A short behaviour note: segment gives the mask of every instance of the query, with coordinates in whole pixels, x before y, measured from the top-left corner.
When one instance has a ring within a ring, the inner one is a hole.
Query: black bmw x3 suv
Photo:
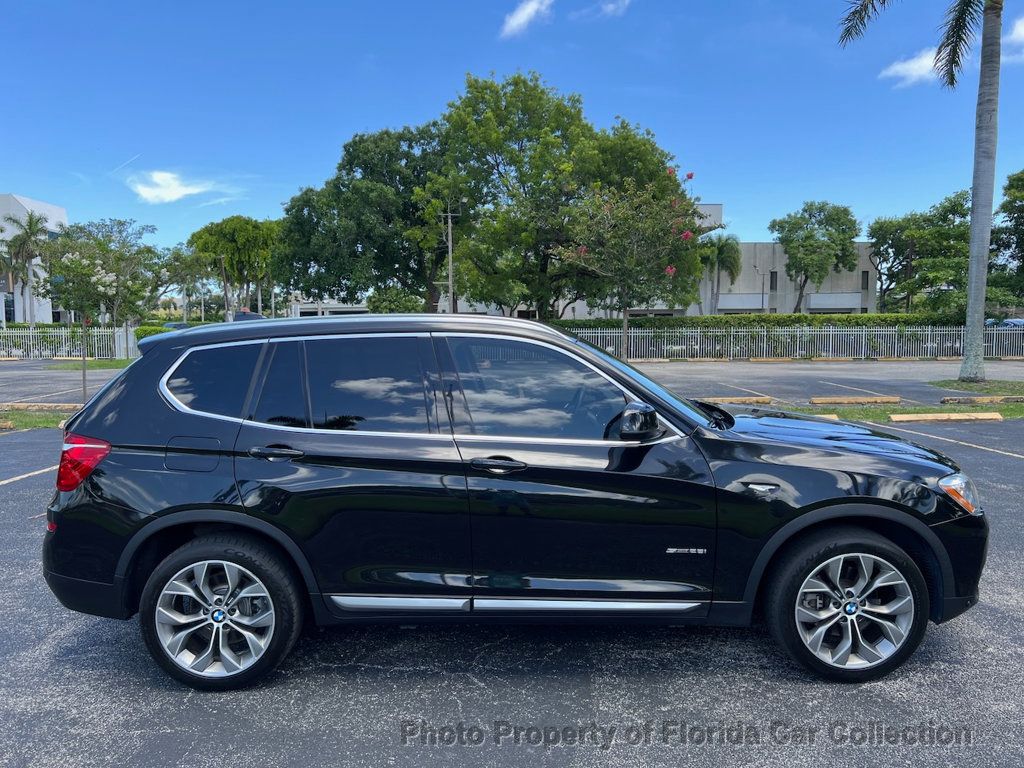
[[[139,613],[142,635],[156,662],[177,679],[202,690],[248,685],[274,668],[291,649],[306,618],[322,625],[372,621],[636,621],[740,626],[762,617],[783,649],[822,677],[863,682],[900,666],[921,641],[928,621],[944,622],[976,603],[989,528],[972,482],[946,456],[865,427],[772,411],[731,408],[681,398],[609,354],[541,324],[497,318],[433,315],[295,320],[209,326],[153,336],[141,342],[142,357],[102,389],[67,425],[54,498],[48,508],[43,558],[46,581],[64,606],[122,620]]]

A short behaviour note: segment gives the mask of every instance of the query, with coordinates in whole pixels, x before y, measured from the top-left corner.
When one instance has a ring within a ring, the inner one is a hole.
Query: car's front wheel
[[[187,543],[165,558],[149,577],[141,597],[139,610],[142,635],[155,661],[174,678],[202,690],[225,690],[247,686],[273,669],[285,657],[297,639],[301,626],[301,597],[289,567],[278,554],[254,538],[227,534],[201,537]]]
[[[834,528],[812,535],[788,551],[767,586],[766,618],[776,641],[798,661],[821,677],[846,682],[861,682],[881,677],[901,665],[922,641],[929,615],[929,594],[921,570],[906,552],[891,541],[871,531],[855,528]]]

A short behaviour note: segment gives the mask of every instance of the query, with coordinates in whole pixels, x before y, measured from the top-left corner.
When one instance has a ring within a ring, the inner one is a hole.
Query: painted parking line
[[[73,392],[81,392],[81,386],[80,386],[69,389],[40,395],[38,394],[15,399],[7,402],[23,402],[31,400],[34,402],[39,401],[44,398],[48,398]]]
[[[0,480],[0,486],[2,486],[16,482],[25,479],[51,472],[57,469],[59,465],[54,465],[45,468],[16,476],[2,480]]]
[[[768,397],[775,400],[792,405],[796,405],[791,401],[779,397],[760,392],[724,382],[720,382],[720,385],[741,391],[760,397]]]
[[[823,380],[819,380],[819,383],[869,394],[877,396],[890,397],[893,393],[884,393],[862,388],[851,386]],[[901,399],[911,403],[922,404],[920,401],[901,395],[900,394]]]
[[[932,434],[893,426],[890,424],[881,424],[874,422],[863,422],[887,430],[892,430],[937,440],[953,443],[964,446],[1024,460],[1024,454],[1020,454],[1006,451],[990,447]]]

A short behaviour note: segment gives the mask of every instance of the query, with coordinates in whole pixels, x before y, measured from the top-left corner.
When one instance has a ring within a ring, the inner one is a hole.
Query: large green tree
[[[27,310],[28,321],[31,327],[35,328],[35,282],[38,276],[35,262],[42,260],[45,254],[45,245],[49,236],[48,221],[44,215],[29,211],[23,219],[10,215],[5,216],[4,220],[13,233],[7,242],[6,248],[10,270],[8,276],[21,281],[23,305]]]
[[[555,316],[574,301],[591,295],[601,287],[595,284],[595,275],[562,255],[572,243],[569,227],[575,205],[587,195],[594,184],[617,189],[628,177],[663,200],[682,195],[670,154],[658,147],[651,134],[621,121],[609,130],[599,131],[584,118],[580,96],[558,94],[533,73],[513,75],[503,80],[467,77],[465,90],[450,106],[443,119],[448,131],[447,170],[462,179],[464,195],[473,206],[468,222],[470,236],[459,244],[459,269],[478,273],[460,281],[473,299],[512,308],[521,304],[532,307],[541,318]]]
[[[1001,49],[1001,35],[1003,0],[953,0],[947,9],[934,64],[944,85],[951,88],[956,86],[980,27],[981,31],[980,71],[977,97],[970,226],[968,296],[964,353],[960,376],[961,381],[984,380],[984,328],[986,289],[993,210]],[[848,0],[848,8],[842,22],[840,42],[844,45],[863,35],[868,24],[894,0]]]
[[[641,188],[631,179],[626,179],[621,187],[595,187],[575,205],[568,229],[573,244],[561,247],[558,256],[567,263],[575,265],[600,279],[594,282],[601,287],[587,299],[591,304],[609,307],[622,314],[623,358],[629,357],[629,309],[661,301],[673,306],[689,303],[694,297],[701,270],[694,231],[698,216],[694,202],[663,198],[651,184]]]
[[[798,284],[798,294],[793,312],[797,313],[802,311],[806,289],[809,283],[819,288],[830,272],[851,271],[856,268],[858,258],[854,240],[860,234],[860,227],[850,208],[823,201],[805,202],[800,210],[770,222],[769,229],[784,249],[787,259],[785,270],[788,277]]]
[[[999,274],[992,277],[1000,286],[1016,295],[1015,303],[1019,305],[1024,302],[1024,170],[1010,175],[1003,188],[1003,200],[998,209],[1000,222],[993,231],[993,244],[999,263]]]
[[[231,306],[243,306],[250,309],[254,285],[259,295],[263,283],[268,277],[279,229],[277,222],[263,221],[236,215],[207,225],[193,233],[187,241],[187,246],[195,251],[220,278],[226,307],[225,316],[229,321],[233,318]]]
[[[216,276],[215,266],[208,257],[183,243],[179,243],[175,246],[165,249],[161,255],[160,294],[170,291],[179,291],[182,297],[182,320],[189,321],[192,305],[197,299],[202,300],[209,292],[209,284]]]
[[[889,312],[901,309],[910,310],[914,295],[907,290],[907,281],[913,277],[913,268],[917,253],[915,239],[909,235],[927,225],[923,214],[914,212],[902,216],[878,218],[869,225],[867,233],[871,243],[870,259],[878,274],[878,296],[877,303],[879,311]]]
[[[286,286],[311,298],[334,298],[353,302],[370,289],[394,284],[406,292],[420,297],[429,311],[435,311],[440,293],[438,283],[443,276],[447,257],[441,241],[443,230],[436,209],[426,210],[434,198],[416,194],[426,187],[430,174],[440,175],[443,171],[444,129],[437,122],[426,125],[357,135],[345,144],[336,174],[321,189],[305,188],[286,205],[279,246],[274,262],[274,276]]]

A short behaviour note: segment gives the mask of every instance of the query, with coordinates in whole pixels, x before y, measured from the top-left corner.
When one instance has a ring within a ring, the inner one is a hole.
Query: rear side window
[[[261,347],[261,343],[253,343],[192,350],[172,372],[166,382],[167,389],[175,399],[191,410],[236,418],[240,417],[255,366]]]
[[[286,427],[308,427],[306,400],[301,374],[302,368],[299,342],[282,342],[270,344],[271,357],[268,371],[254,415],[255,421]]]
[[[325,339],[306,341],[307,371],[313,426],[319,429],[384,432],[428,433],[426,388],[418,354],[417,338],[411,337],[372,337]]]

